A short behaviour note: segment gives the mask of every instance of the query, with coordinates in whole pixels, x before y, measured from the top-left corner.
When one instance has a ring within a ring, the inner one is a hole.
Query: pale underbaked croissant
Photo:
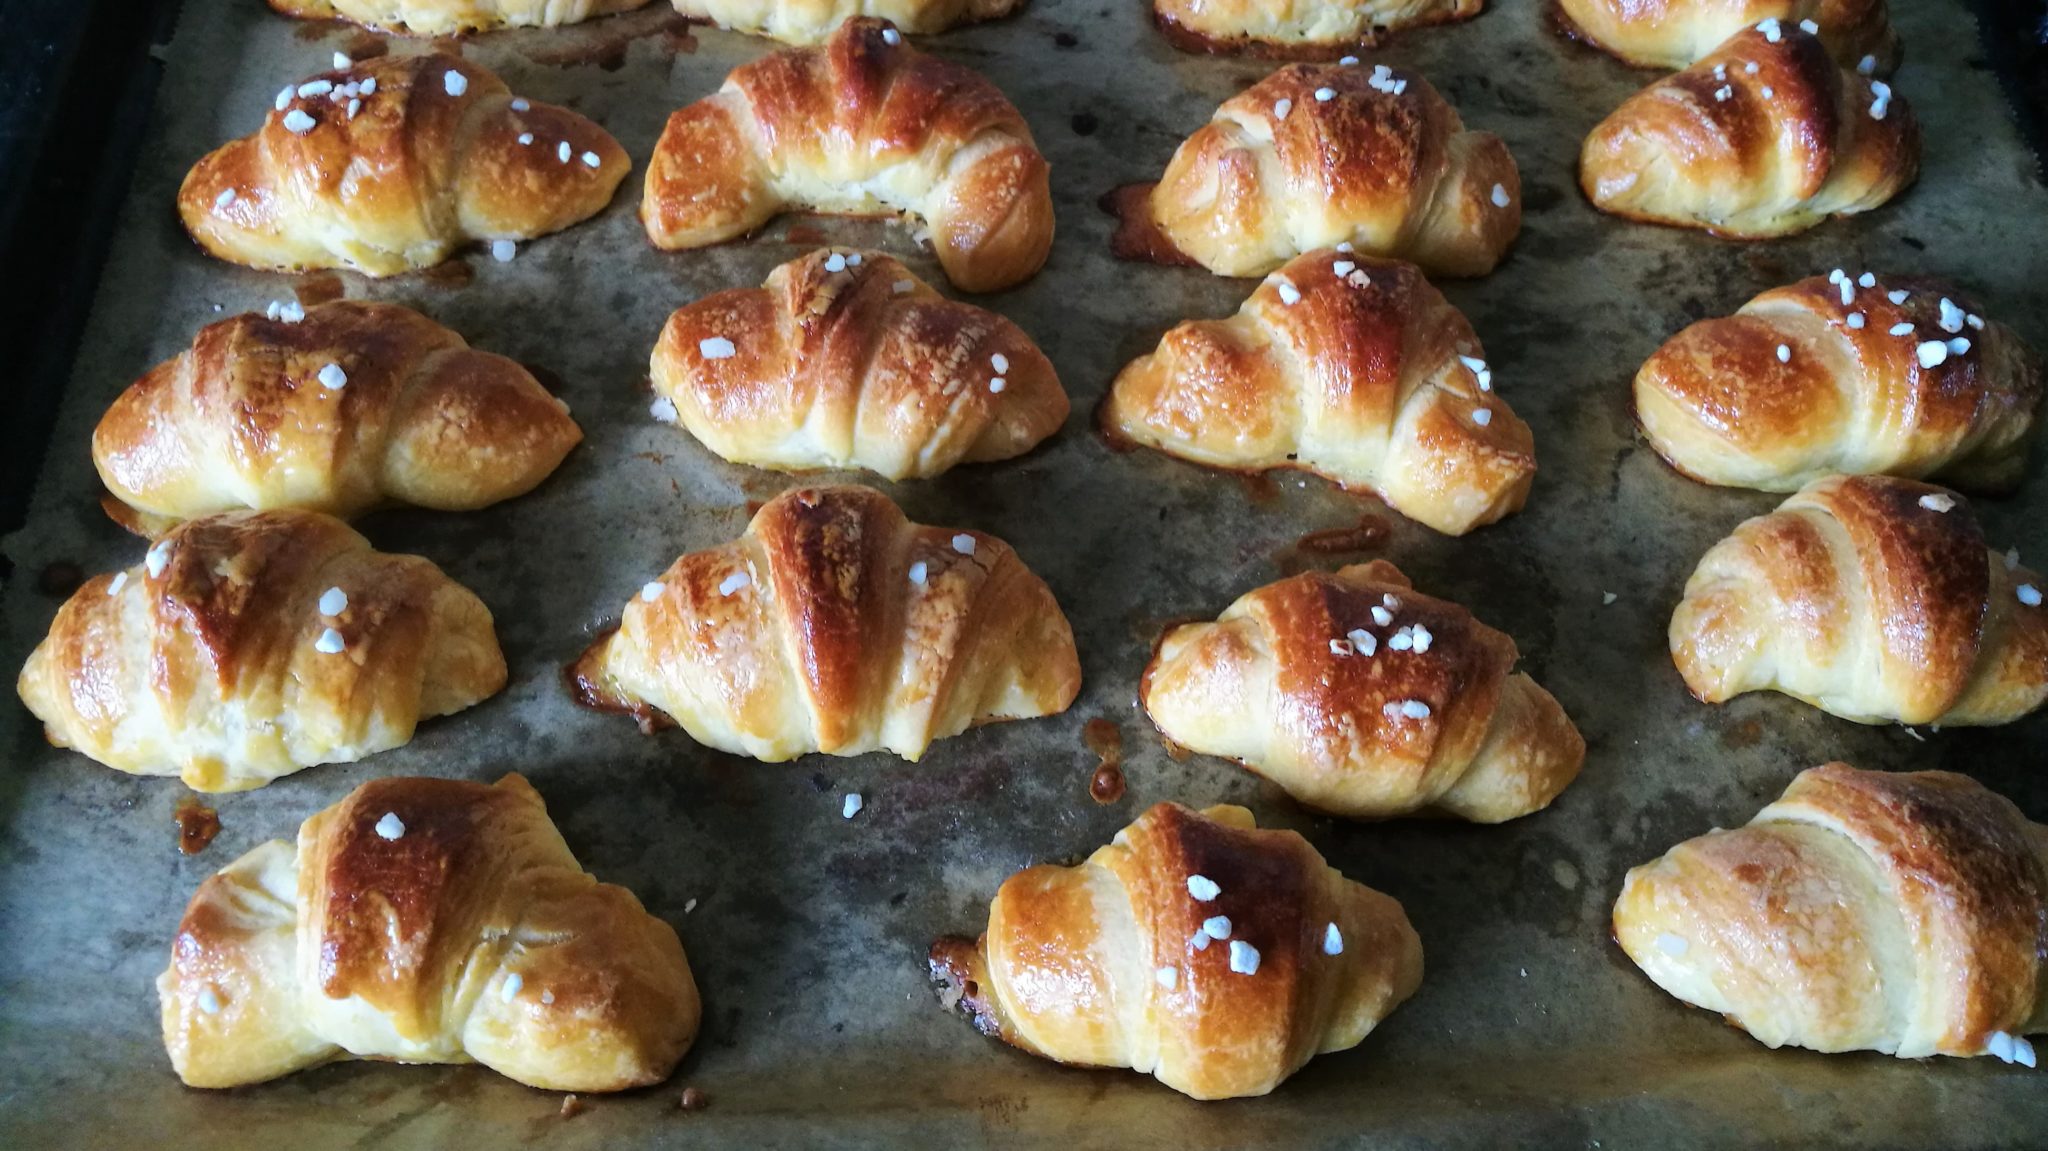
[[[1266,279],[1232,318],[1184,322],[1164,335],[1156,351],[1134,361],[1118,375],[1099,415],[1111,435],[1211,466],[1258,470],[1295,466],[1379,495],[1399,512],[1447,534],[1462,534],[1522,508],[1536,469],[1531,430],[1492,389],[1481,346],[1468,321],[1411,265],[1322,249],[1300,256]]]
[[[917,52],[885,21],[848,19],[821,47],[783,50],[735,69],[717,92],[671,115],[648,166],[640,214],[651,242],[664,249],[694,248],[743,236],[787,209],[861,215],[903,214],[923,222],[941,265],[954,285],[971,292],[995,291],[1030,278],[1049,254],[1054,224],[1046,163],[1020,113],[991,82],[966,67]]]
[[[1070,627],[1048,588],[1003,542],[985,534],[912,524],[885,495],[860,486],[789,490],[761,508],[740,540],[684,556],[626,605],[619,629],[589,649],[570,670],[584,703],[637,713],[645,726],[667,716],[701,744],[773,763],[817,751],[846,756],[882,749],[916,761],[932,742],[982,722],[1049,715],[1065,710],[1078,692],[1081,673]]]
[[[66,603],[19,675],[18,692],[54,743],[131,774],[180,776],[193,789],[211,792],[250,789],[317,763],[350,762],[410,741],[417,721],[466,709],[502,689],[507,674],[488,610],[475,596],[422,557],[379,553],[345,524],[315,512],[275,510],[226,513],[184,523],[153,544],[143,565],[88,580]]]
[[[2048,612],[2041,607],[2041,577],[2018,564],[2016,552],[2001,556],[1987,549],[1982,531],[1964,499],[1937,487],[1903,478],[1829,477],[1810,484],[1767,515],[1746,521],[1701,559],[1670,622],[1668,642],[1691,694],[1715,704],[1749,691],[1776,690],[1853,721],[1986,725],[2010,722],[2037,708],[2048,695]]]
[[[1179,146],[1158,185],[1126,189],[1112,205],[1123,219],[1111,246],[1119,257],[1192,263],[1227,276],[1262,276],[1303,252],[1350,242],[1360,253],[1408,259],[1433,276],[1477,276],[1493,270],[1520,229],[1520,188],[1517,167],[1499,136],[1465,129],[1457,111],[1419,74],[1358,66],[1296,64],[1280,69],[1219,106],[1212,120]]]
[[[676,932],[623,887],[598,882],[578,865],[532,786],[514,773],[493,785],[421,777],[370,781],[302,824],[295,845],[272,839],[208,878],[192,897],[158,985],[165,1044],[178,1075],[191,1087],[223,1088],[265,1081],[334,1060],[365,1058],[418,1064],[478,1062],[522,1083],[555,1091],[615,1091],[665,1080],[694,1039],[701,1014],[697,989]]]
[[[1886,0],[1558,0],[1558,10],[1572,34],[1634,65],[1682,69],[1708,55],[1731,36],[1766,19],[1776,19],[1786,30],[1808,20],[1815,24],[1819,40],[1841,64],[1866,74],[1889,73],[1899,64],[1900,42],[1889,20]]]
[[[1377,560],[1331,573],[1308,571],[1240,596],[1214,623],[1184,624],[1166,633],[1140,684],[1140,703],[1168,740],[1197,752],[1236,759],[1311,807],[1353,818],[1379,818],[1430,810],[1490,824],[1540,811],[1578,776],[1586,743],[1552,695],[1513,668],[1519,656],[1512,639],[1478,621],[1463,606],[1419,594],[1393,563]]]
[[[941,297],[894,259],[876,253],[819,250],[773,269],[763,287],[723,291],[681,308],[669,318],[651,358],[654,390],[671,402],[684,429],[729,461],[781,469],[860,467],[894,479],[935,476],[959,463],[1006,459],[1022,454],[1059,429],[1070,408],[1052,365],[1023,331],[1000,315]]]
[[[1594,128],[1581,149],[1580,184],[1596,208],[1625,218],[1703,229],[1727,238],[1754,239],[1800,232],[1833,216],[1864,212],[1885,203],[1913,182],[1919,168],[1920,132],[1910,109],[1884,83],[1841,70],[1814,35],[1767,21],[1765,30],[1743,30],[1697,63],[1640,91]]]
[[[1336,58],[1348,50],[1373,45],[1383,31],[1466,20],[1478,14],[1485,0],[1152,0],[1153,18],[1169,41],[1184,49],[1212,52],[1241,52],[1255,56],[1286,56],[1298,58]]]
[[[1001,884],[981,939],[943,938],[931,947],[930,966],[984,1032],[1029,1052],[1072,1065],[1132,1068],[1198,1100],[1265,1095],[1315,1055],[1353,1048],[1418,987],[1422,977],[1422,947],[1399,902],[1340,874],[1294,831],[1256,828],[1250,811],[1222,805],[1197,813],[1175,803],[1155,805],[1081,865],[1029,867]]]
[[[1733,316],[1700,321],[1672,338],[1647,361],[1633,382],[1638,419],[1652,446],[1678,470],[1703,482],[1788,492],[1829,473],[1884,473],[1919,478],[1931,476],[1977,490],[2008,491],[2021,479],[2042,394],[2041,370],[2034,355],[2012,331],[1977,315],[1970,298],[1938,282],[1912,278],[1853,277],[1839,270],[1758,295]]]
[[[342,19],[375,28],[413,36],[436,37],[504,27],[548,27],[576,23],[599,16],[628,11],[644,6],[650,0],[267,0],[272,8],[285,15],[308,19]]]
[[[922,34],[938,33],[959,25],[1001,18],[1021,7],[1025,0],[672,0],[677,12],[728,29],[801,45],[820,44],[829,38],[842,24],[857,17],[886,20],[905,33]]]
[[[159,365],[118,397],[93,433],[93,460],[112,495],[148,520],[184,519],[235,508],[300,507],[349,517],[388,501],[451,510],[473,509],[527,492],[544,480],[581,438],[581,431],[558,402],[520,365],[503,357],[471,349],[456,333],[403,306],[365,301],[340,301],[307,308],[298,323],[248,313],[204,327],[189,350]]]
[[[1616,940],[1643,971],[1673,996],[1722,1015],[1772,1048],[1788,1044],[1826,1052],[1873,1050],[1905,1058],[1990,1055],[2032,1066],[2036,1055],[2022,1033],[2048,1031],[2048,827],[2029,822],[2014,804],[1963,775],[1944,772],[1882,773],[1834,763],[1804,771],[1745,827],[1694,838],[1629,873],[1612,915]]]
[[[621,145],[595,123],[565,108],[514,98],[496,75],[474,62],[438,53],[366,60],[284,89],[260,130],[209,153],[186,175],[177,200],[186,229],[207,252],[231,262],[267,269],[345,268],[381,277],[437,264],[468,242],[526,239],[562,230],[603,210],[630,166]]]

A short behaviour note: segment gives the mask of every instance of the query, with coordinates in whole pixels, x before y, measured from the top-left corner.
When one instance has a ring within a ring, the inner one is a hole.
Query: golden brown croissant
[[[349,268],[376,277],[436,265],[469,241],[518,241],[562,230],[603,210],[630,166],[621,145],[595,123],[567,109],[515,98],[495,74],[473,62],[437,53],[412,57],[386,56],[330,71],[281,91],[261,130],[208,153],[187,175],[177,200],[186,228],[206,251],[224,260],[265,269]]]
[[[575,422],[524,368],[506,358],[470,349],[458,335],[404,306],[346,300],[307,308],[297,323],[248,313],[202,328],[191,349],[159,365],[117,398],[93,434],[93,456],[101,477],[113,495],[147,519],[184,519],[235,508],[305,507],[348,518],[387,501],[451,510],[474,509],[527,492],[549,475],[582,436]]]
[[[1183,49],[1214,52],[1243,52],[1256,56],[1290,56],[1298,58],[1336,58],[1348,49],[1374,45],[1383,31],[1466,20],[1478,14],[1485,0],[1152,0],[1153,18],[1170,41]]]
[[[906,34],[938,33],[959,25],[1004,17],[1022,6],[1025,0],[672,0],[677,12],[725,28],[799,45],[823,44],[843,23],[859,17],[886,20]]]
[[[587,651],[570,672],[586,704],[677,721],[698,743],[773,763],[816,751],[845,756],[883,749],[916,761],[932,741],[959,733],[974,723],[1056,714],[1079,692],[1080,672],[1071,629],[1048,588],[1003,542],[985,534],[912,524],[886,496],[866,487],[844,486],[787,491],[763,507],[738,541],[683,557],[626,605],[620,628]]]
[[[1379,560],[1329,573],[1308,571],[1240,596],[1214,623],[1185,624],[1166,633],[1140,684],[1140,703],[1168,740],[1191,750],[1238,760],[1311,807],[1354,818],[1378,818],[1431,810],[1493,824],[1543,809],[1579,774],[1586,743],[1551,694],[1514,669],[1519,654],[1512,639],[1480,622],[1460,605],[1421,595],[1392,563]]]
[[[1479,341],[1467,320],[1412,265],[1323,249],[1300,256],[1266,279],[1232,318],[1187,321],[1165,334],[1156,350],[1121,371],[1099,414],[1110,434],[1210,466],[1257,470],[1295,466],[1345,485],[1373,491],[1398,511],[1444,533],[1461,534],[1522,508],[1536,469],[1530,428],[1494,393]]]
[[[548,27],[576,23],[599,16],[637,9],[649,0],[267,0],[271,7],[282,14],[307,19],[341,19],[401,34],[422,37],[439,37],[504,27]]]
[[[295,845],[272,839],[210,877],[199,887],[180,924],[168,969],[157,979],[165,1044],[177,1072],[189,1086],[219,1088],[261,1082],[334,1060],[364,1058],[417,1064],[478,1062],[525,1084],[556,1091],[614,1091],[664,1080],[693,1041],[701,1015],[697,990],[676,932],[624,888],[598,882],[577,863],[530,784],[514,773],[494,784],[395,777],[368,782],[302,824]]]
[[[1385,66],[1295,64],[1281,69],[1219,106],[1212,120],[1180,145],[1157,186],[1128,189],[1114,204],[1123,221],[1111,245],[1120,257],[1191,263],[1228,276],[1262,276],[1302,253],[1349,242],[1361,253],[1406,259],[1432,275],[1478,276],[1494,268],[1520,229],[1520,186],[1516,165],[1499,136],[1465,129],[1457,112],[1417,73],[1391,71]]]
[[[2048,1031],[2048,827],[2029,822],[2014,804],[1965,776],[1946,772],[1882,773],[1833,763],[1800,773],[1782,796],[1741,829],[1714,832],[1680,844],[1658,860],[1630,871],[1613,914],[1615,938],[1640,968],[1671,995],[1719,1014],[1774,1049],[1787,1044],[1828,1052],[1872,1050],[1905,1058],[1989,1055],[2033,1067],[2036,1055],[2023,1033]]]
[[[1580,157],[1580,184],[1596,208],[1625,218],[1703,229],[1727,238],[1754,239],[1800,232],[1832,216],[1861,213],[1889,201],[1918,177],[1920,133],[1910,108],[1883,82],[1842,71],[1815,37],[1795,27],[1768,22],[1737,34],[1692,67],[1652,84],[1626,101],[1587,137]]]
[[[1776,690],[1855,722],[1960,725],[2005,724],[2037,708],[2048,695],[2048,613],[2042,609],[2041,576],[2018,565],[2016,552],[2001,556],[1987,549],[1981,528],[1964,498],[1937,487],[1902,478],[1829,477],[1810,484],[1767,515],[1748,520],[1706,554],[1689,580],[1668,631],[1674,661],[1695,697],[1715,704],[1749,691]]]
[[[1558,0],[1558,10],[1571,34],[1632,64],[1680,70],[1708,55],[1732,35],[1768,19],[1776,19],[1784,30],[1812,22],[1812,31],[1838,62],[1865,75],[1890,73],[1899,64],[1900,42],[1889,21],[1886,0]]]
[[[1072,1065],[1131,1068],[1199,1100],[1265,1095],[1315,1055],[1353,1048],[1418,987],[1422,976],[1422,947],[1399,902],[1340,874],[1294,831],[1257,829],[1250,811],[1234,806],[1215,806],[1199,814],[1175,803],[1154,806],[1078,867],[1033,866],[1009,878],[998,890],[981,940],[941,939],[931,949],[930,966],[984,1031],[1029,1052]]]
[[[67,602],[18,677],[18,694],[45,725],[49,741],[131,774],[180,776],[193,789],[212,792],[249,789],[315,764],[353,761],[409,742],[418,720],[458,712],[498,692],[507,676],[488,610],[473,594],[421,557],[379,553],[347,526],[318,512],[278,510],[228,513],[183,523],[153,545],[142,565],[88,580]]]
[[[941,297],[894,259],[878,253],[819,250],[773,269],[764,287],[721,291],[673,313],[653,353],[650,378],[686,430],[726,460],[777,469],[861,467],[894,479],[933,476],[961,464],[1019,456],[1059,429],[1070,407],[1050,362],[1017,326],[997,314]]]
[[[1933,476],[1977,490],[2009,491],[2021,479],[2042,394],[2040,365],[2025,344],[2005,326],[1983,320],[1971,298],[1934,280],[1851,275],[1841,269],[1761,294],[1730,317],[1697,322],[1666,343],[1637,374],[1634,387],[1638,418],[1652,446],[1679,471],[1708,483],[1787,492],[1831,473]]]
[[[650,241],[662,249],[694,248],[743,236],[787,209],[859,215],[902,214],[921,221],[951,282],[969,292],[992,291],[1019,283],[1037,272],[1050,250],[1054,223],[1046,163],[1021,115],[992,83],[965,67],[914,51],[884,20],[849,19],[820,47],[780,51],[734,70],[719,91],[671,115],[648,167],[641,213]]]

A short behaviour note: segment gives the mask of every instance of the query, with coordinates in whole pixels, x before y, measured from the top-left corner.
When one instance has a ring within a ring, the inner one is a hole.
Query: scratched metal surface
[[[367,763],[317,768],[217,804],[226,829],[203,856],[174,850],[175,781],[133,779],[46,747],[24,708],[0,707],[0,1144],[17,1147],[661,1146],[912,1145],[1550,1147],[2038,1145],[2048,1117],[2041,1079],[1995,1063],[1776,1053],[1654,989],[1608,941],[1607,911],[1623,870],[1689,835],[1745,820],[1799,769],[1838,756],[1867,767],[1965,769],[2048,819],[2041,722],[1927,735],[1858,727],[1777,697],[1708,708],[1688,699],[1664,651],[1664,624],[1690,566],[1710,543],[1772,498],[1688,484],[1633,437],[1625,382],[1668,333],[1786,279],[1839,266],[1955,275],[2038,346],[2048,346],[2048,206],[1957,0],[1897,5],[1910,57],[1897,85],[1926,123],[1925,176],[1897,205],[1787,241],[1747,247],[1599,218],[1576,194],[1572,161],[1585,130],[1649,77],[1553,37],[1535,0],[1509,0],[1470,24],[1402,37],[1373,59],[1422,68],[1476,124],[1508,138],[1528,189],[1525,230],[1511,260],[1488,280],[1445,285],[1481,333],[1502,391],[1535,429],[1542,469],[1525,513],[1459,541],[1397,523],[1379,553],[1511,635],[1589,738],[1586,772],[1550,811],[1496,829],[1432,822],[1354,825],[1311,816],[1230,765],[1165,756],[1133,702],[1136,679],[1163,621],[1215,613],[1242,591],[1300,564],[1303,533],[1356,524],[1360,504],[1313,479],[1254,485],[1148,454],[1114,455],[1091,433],[1090,412],[1115,370],[1183,316],[1228,314],[1250,284],[1110,260],[1099,193],[1158,173],[1176,143],[1262,66],[1177,54],[1149,29],[1136,0],[1037,0],[1018,18],[937,38],[930,46],[985,71],[1024,109],[1053,165],[1060,239],[1043,274],[989,303],[1019,320],[1052,356],[1077,404],[1064,433],[1030,458],[889,489],[917,520],[982,528],[1008,539],[1051,584],[1076,626],[1087,683],[1065,716],[973,730],[912,765],[877,756],[759,766],[572,706],[557,671],[653,572],[743,529],[746,505],[796,481],[723,464],[646,414],[645,358],[668,310],[710,289],[752,283],[799,250],[784,219],[755,241],[687,254],[654,253],[634,220],[639,170],[601,219],[525,247],[509,266],[472,253],[473,278],[343,279],[349,295],[406,300],[491,348],[556,374],[589,440],[534,496],[473,515],[381,513],[362,525],[379,547],[430,555],[491,604],[513,672],[509,690]],[[479,1069],[341,1064],[227,1094],[183,1090],[162,1054],[152,985],[183,904],[202,876],[376,775],[418,773],[488,779],[510,769],[529,775],[587,867],[634,890],[682,933],[708,1009],[703,1035],[671,1084],[557,1117],[557,1100]],[[1198,1105],[1131,1073],[1064,1070],[987,1041],[935,1003],[921,961],[933,936],[978,930],[999,880],[1030,862],[1083,855],[1155,800],[1247,802],[1265,822],[1300,828],[1344,872],[1400,897],[1425,941],[1428,974],[1420,993],[1356,1051],[1319,1059],[1267,1099]],[[28,527],[9,540],[0,664],[17,668],[59,604],[35,585],[46,565],[126,566],[143,550],[97,511],[87,434],[110,397],[217,315],[290,294],[294,281],[208,261],[181,235],[170,205],[180,174],[209,146],[253,128],[278,85],[320,68],[350,32],[296,27],[251,0],[190,0]],[[594,115],[644,164],[664,117],[768,44],[704,30],[693,52],[660,35],[644,15],[576,31],[478,37],[464,49],[529,94]],[[1082,722],[1096,716],[1123,730],[1129,793],[1107,808],[1090,801]],[[1981,506],[1992,540],[2042,554],[2040,477],[2018,497]],[[912,252],[904,229],[828,219],[802,222],[842,241]],[[709,1092],[708,1111],[676,1111],[683,1084]],[[867,797],[858,819],[839,817],[844,791]]]

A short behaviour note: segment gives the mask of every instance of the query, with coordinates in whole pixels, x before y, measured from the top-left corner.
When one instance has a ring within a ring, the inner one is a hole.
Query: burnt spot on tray
[[[959,936],[948,936],[933,942],[928,958],[931,977],[939,986],[941,1004],[948,1010],[958,1008],[969,1016],[978,1031],[991,1037],[1004,1038],[998,1017],[979,978],[981,958],[977,940]]]
[[[582,707],[601,712],[630,715],[643,733],[649,735],[676,726],[675,721],[659,709],[641,700],[628,696],[598,670],[602,650],[617,632],[618,624],[600,630],[595,641],[581,653],[575,661],[564,667],[563,676],[572,698]]]
[[[1079,46],[1079,38],[1068,31],[1058,31],[1052,37],[1055,46],[1064,49],[1070,49]]]
[[[339,276],[332,272],[317,272],[299,276],[294,286],[294,294],[298,302],[306,309],[344,298],[345,288]]]
[[[1170,266],[1197,266],[1195,262],[1178,248],[1157,226],[1149,209],[1149,197],[1157,182],[1141,182],[1122,186],[1107,193],[1098,201],[1100,207],[1119,221],[1110,241],[1111,252],[1118,259],[1149,262]]]
[[[1090,718],[1082,727],[1083,743],[1099,760],[1090,780],[1089,793],[1096,803],[1106,805],[1115,803],[1125,795],[1126,781],[1121,769],[1124,750],[1122,732],[1116,723],[1104,717]]]
[[[37,582],[38,591],[44,595],[59,598],[69,598],[83,583],[87,575],[79,564],[66,560],[58,560],[45,565],[39,574]]]
[[[1073,114],[1070,120],[1070,126],[1074,133],[1081,136],[1089,136],[1094,134],[1099,126],[1099,120],[1092,112],[1082,111]]]
[[[216,809],[202,805],[195,797],[188,795],[180,800],[172,814],[179,827],[178,849],[186,856],[199,854],[209,846],[222,828]]]

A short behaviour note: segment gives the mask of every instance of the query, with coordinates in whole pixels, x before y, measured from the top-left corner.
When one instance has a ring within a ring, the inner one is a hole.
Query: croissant
[[[1341,875],[1294,831],[1258,829],[1245,808],[1219,805],[1200,812],[1161,802],[1078,866],[1032,866],[1001,884],[981,939],[943,938],[930,949],[931,969],[982,1030],[1026,1051],[1065,1063],[1134,1069],[1199,1100],[1265,1095],[1317,1054],[1353,1048],[1418,987],[1423,973],[1421,943],[1396,900]]]
[[[1758,295],[1733,316],[1697,322],[1666,343],[1639,371],[1634,386],[1638,418],[1652,446],[1679,471],[1708,483],[1787,492],[1832,473],[1934,476],[1977,490],[2010,491],[2022,477],[2042,394],[2040,362],[2007,327],[1983,320],[1971,298],[1934,280],[1852,276],[1839,270]]]
[[[1810,484],[1767,515],[1746,521],[1707,553],[1689,580],[1668,630],[1674,660],[1693,696],[1715,704],[1749,691],[1776,690],[1858,723],[2001,725],[2029,713],[2048,696],[2048,613],[2042,610],[2041,576],[2019,565],[2016,551],[2002,557],[1989,551],[1967,501],[1943,489],[1901,478],[1828,477]]]
[[[959,463],[1007,459],[1024,453],[1059,429],[1070,406],[1051,363],[1016,325],[992,312],[942,298],[894,259],[876,253],[820,250],[773,269],[764,287],[721,291],[672,314],[652,355],[651,376],[656,391],[672,405],[682,426],[719,456],[735,462],[780,469],[864,467],[894,480],[938,475]]]
[[[1298,257],[1266,279],[1230,319],[1185,321],[1119,374],[1099,414],[1108,433],[1210,466],[1255,470],[1288,467],[1306,469],[1349,487],[1372,490],[1403,514],[1449,534],[1462,534],[1522,508],[1536,468],[1531,430],[1492,389],[1481,346],[1468,321],[1412,265],[1322,249]]]
[[[1900,62],[1900,42],[1888,18],[1886,0],[1558,0],[1558,12],[1570,34],[1634,65],[1682,70],[1709,54],[1731,36],[1766,19],[1776,19],[1782,29],[1812,23],[1811,31],[1844,67],[1852,67],[1864,75],[1889,74]]]
[[[178,1075],[191,1087],[222,1088],[261,1082],[331,1061],[356,1057],[410,1063],[479,1063],[529,1086],[564,1091],[614,1091],[663,1081],[690,1046],[700,1022],[699,996],[676,932],[622,887],[598,882],[578,865],[532,786],[514,773],[494,785],[420,777],[372,780],[303,823],[295,846],[272,839],[205,880],[187,908],[158,987],[165,1044]]]
[[[143,565],[88,580],[67,602],[18,677],[18,694],[45,726],[50,742],[132,775],[178,775],[190,788],[209,792],[247,790],[315,764],[353,761],[409,742],[419,719],[458,712],[500,691],[508,673],[485,605],[425,558],[379,553],[343,523],[312,511],[230,512],[181,524],[152,546]]]
[[[510,242],[557,232],[601,211],[630,167],[622,146],[593,122],[564,108],[514,98],[498,76],[471,61],[438,53],[412,57],[385,56],[327,72],[281,91],[261,130],[210,152],[187,174],[177,198],[185,228],[208,253],[231,262],[267,269],[348,268],[375,277],[439,264],[468,241]]]
[[[267,0],[271,7],[283,15],[316,20],[340,19],[404,35],[423,37],[440,37],[504,27],[548,27],[576,23],[599,16],[628,11],[644,6],[649,0]]]
[[[582,436],[579,427],[528,372],[510,359],[470,349],[460,336],[404,306],[346,300],[308,308],[297,323],[248,313],[202,328],[191,349],[155,368],[116,400],[93,433],[93,459],[108,490],[143,522],[173,521],[235,508],[301,507],[349,517],[388,501],[452,510],[473,509],[525,493],[551,473]]]
[[[1802,30],[1769,21],[1739,34],[1686,70],[1660,80],[1629,99],[1591,132],[1581,151],[1580,184],[1597,208],[1625,218],[1702,229],[1727,238],[1754,239],[1797,233],[1834,216],[1861,213],[1887,202],[1915,180],[1919,167],[1920,133],[1910,108],[1885,83],[1841,70],[1818,39]]]
[[[1074,701],[1081,677],[1071,629],[1049,590],[1003,542],[985,534],[911,524],[888,498],[867,487],[793,489],[762,506],[739,541],[684,556],[626,605],[619,629],[593,646],[569,670],[583,703],[640,715],[644,727],[671,718],[700,744],[774,763],[819,750],[844,757],[884,748],[914,762],[931,743],[977,723],[1057,714]]]
[[[1657,861],[1630,870],[1614,912],[1615,938],[1634,962],[1662,988],[1686,1002],[1716,1012],[1772,1048],[1789,1044],[1825,1052],[1872,1050],[1904,1058],[1989,1055],[2033,1067],[2036,1053],[2022,1033],[2048,1031],[2048,827],[2029,822],[2014,804],[1963,775],[1935,771],[1889,774],[1832,763],[1803,772],[1744,828],[1714,832],[1679,844]]]
[[[1171,42],[1185,50],[1336,59],[1346,50],[1373,46],[1383,31],[1467,20],[1480,12],[1485,0],[1152,0],[1153,19]]]
[[[746,235],[786,209],[857,215],[903,214],[920,220],[951,283],[969,292],[995,291],[1033,276],[1048,256],[1054,230],[1047,164],[1021,115],[993,84],[965,67],[917,52],[885,20],[849,19],[821,47],[784,50],[737,68],[716,93],[676,112],[668,120],[647,170],[641,216],[651,242],[665,250],[700,247]]]
[[[1178,626],[1165,634],[1141,681],[1139,702],[1167,739],[1192,751],[1236,759],[1313,808],[1352,818],[1379,818],[1432,810],[1487,824],[1505,821],[1544,809],[1580,772],[1586,743],[1553,697],[1513,667],[1519,656],[1513,639],[1481,623],[1457,604],[1421,595],[1393,564],[1379,560],[1329,573],[1308,571],[1240,596],[1215,622]]]
[[[859,17],[886,20],[905,33],[926,34],[942,32],[959,25],[995,19],[1008,15],[1023,6],[1024,0],[673,0],[677,12],[724,28],[799,45],[813,45],[825,42],[842,24]]]
[[[1211,121],[1179,146],[1158,185],[1116,194],[1112,207],[1123,218],[1111,245],[1118,257],[1192,263],[1227,276],[1263,276],[1301,253],[1349,242],[1360,253],[1406,259],[1433,276],[1477,276],[1493,270],[1520,229],[1520,186],[1516,164],[1497,135],[1466,130],[1457,113],[1421,75],[1360,66],[1295,64],[1281,69],[1220,105]]]

